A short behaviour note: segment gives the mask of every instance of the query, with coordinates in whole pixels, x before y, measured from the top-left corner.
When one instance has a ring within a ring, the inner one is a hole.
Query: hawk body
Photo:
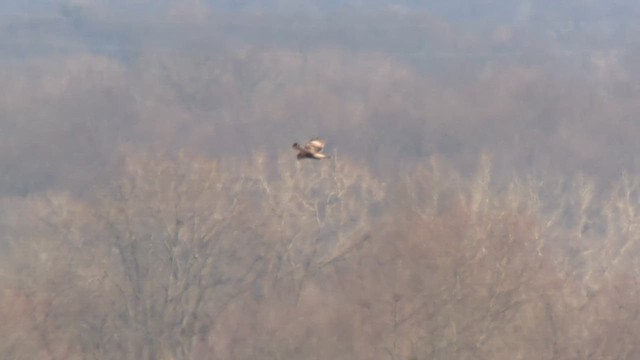
[[[315,139],[310,140],[306,145],[302,146],[296,142],[292,147],[298,151],[297,159],[303,159],[307,158],[319,160],[329,158],[331,157],[323,153],[325,142],[317,138],[313,138]]]

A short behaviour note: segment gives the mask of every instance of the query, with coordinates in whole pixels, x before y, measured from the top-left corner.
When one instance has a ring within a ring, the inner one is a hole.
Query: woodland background
[[[473,1],[246,1],[204,0],[6,1],[0,6],[0,312],[0,358],[13,359],[640,359],[640,260],[640,163],[635,155],[640,153],[640,5],[631,0],[555,1],[509,0]],[[296,161],[291,143],[324,136],[332,161]]]

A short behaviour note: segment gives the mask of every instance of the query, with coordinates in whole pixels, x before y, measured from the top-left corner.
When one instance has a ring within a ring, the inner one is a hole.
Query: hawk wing
[[[325,142],[321,140],[316,138],[311,140],[305,145],[305,149],[309,151],[314,153],[318,153],[322,152],[325,144]]]

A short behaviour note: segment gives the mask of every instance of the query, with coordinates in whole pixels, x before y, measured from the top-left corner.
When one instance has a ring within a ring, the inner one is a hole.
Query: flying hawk
[[[324,141],[317,138],[314,138],[307,143],[304,147],[300,146],[297,142],[292,145],[294,149],[298,150],[297,159],[303,159],[305,158],[318,159],[316,160],[330,158],[330,157],[322,152],[325,145]]]

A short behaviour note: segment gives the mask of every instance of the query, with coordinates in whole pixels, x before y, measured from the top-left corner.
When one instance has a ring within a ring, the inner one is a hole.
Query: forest
[[[337,1],[115,0],[50,0],[39,2],[11,0],[0,6],[0,178],[0,359],[99,359],[164,360],[207,359],[379,359],[402,360],[451,359],[640,359],[640,161],[640,64],[640,6],[631,1],[485,1],[483,7],[471,1]],[[291,145],[318,136],[326,140],[327,160],[297,160]]]

